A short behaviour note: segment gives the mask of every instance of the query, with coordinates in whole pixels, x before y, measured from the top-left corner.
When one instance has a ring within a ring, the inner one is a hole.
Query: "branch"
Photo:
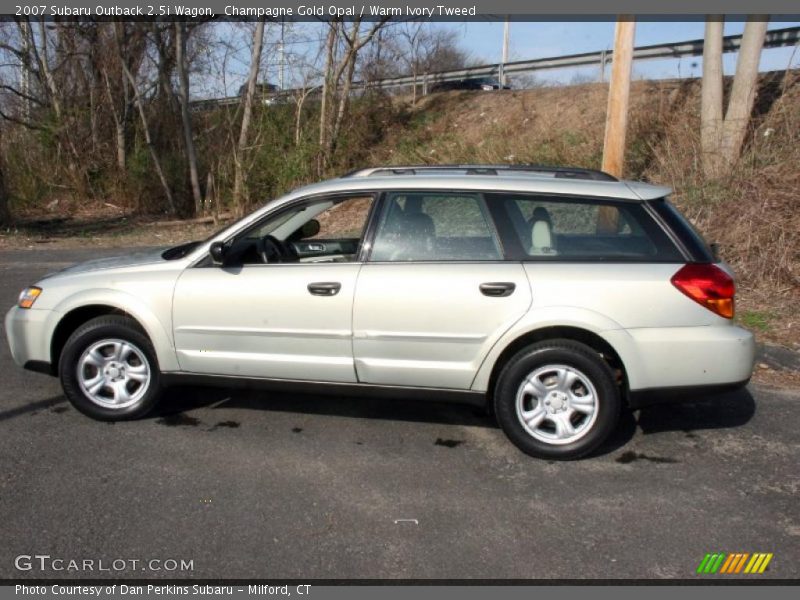
[[[18,118],[10,116],[5,113],[0,108],[0,118],[7,121],[23,126],[30,130],[39,131],[45,131],[46,128]]]
[[[40,106],[44,106],[43,102],[37,98],[24,93],[8,85],[4,84],[0,84],[0,90],[6,90],[19,97],[29,101],[34,102]]]

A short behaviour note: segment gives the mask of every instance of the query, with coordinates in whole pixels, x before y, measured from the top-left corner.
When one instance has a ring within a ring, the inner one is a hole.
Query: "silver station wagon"
[[[137,419],[150,411],[168,385],[181,382],[259,385],[273,390],[459,401],[491,407],[503,431],[524,453],[554,459],[577,458],[595,450],[615,428],[621,409],[663,399],[685,400],[747,384],[754,362],[754,339],[749,332],[733,324],[735,287],[730,271],[666,198],[669,188],[618,180],[603,172],[576,168],[524,166],[459,165],[372,168],[297,190],[270,203],[203,242],[83,263],[49,276],[23,291],[4,321],[12,353],[19,366],[60,377],[65,394],[78,410],[98,420]]]

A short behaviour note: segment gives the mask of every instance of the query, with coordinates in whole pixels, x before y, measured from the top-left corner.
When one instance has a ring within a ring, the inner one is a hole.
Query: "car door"
[[[359,382],[374,384],[459,389],[469,389],[481,363],[491,347],[527,310],[531,303],[530,286],[520,262],[506,262],[482,194],[432,191],[428,192],[392,192],[385,195],[370,257],[361,270],[356,287],[353,322],[353,349]]]
[[[203,264],[187,269],[177,282],[173,304],[173,321],[176,350],[182,371],[219,375],[340,382],[356,382],[352,353],[352,304],[356,281],[361,264],[358,258],[359,247],[373,198],[362,195],[350,198],[320,199],[272,216],[226,244],[234,258],[221,265]],[[265,236],[289,252],[266,262],[257,249]],[[311,244],[324,245],[331,239],[338,240],[327,254],[320,251],[309,254],[296,251]],[[342,253],[344,245],[353,252]]]

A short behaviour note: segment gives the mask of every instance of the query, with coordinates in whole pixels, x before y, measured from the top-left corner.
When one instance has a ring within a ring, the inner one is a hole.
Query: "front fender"
[[[634,347],[634,340],[617,322],[599,313],[584,308],[552,306],[532,309],[496,342],[484,359],[471,386],[471,390],[484,392],[488,390],[491,374],[500,355],[514,342],[524,335],[550,327],[570,327],[585,330],[597,335],[607,342],[618,354],[628,373],[632,370],[637,373],[638,361]],[[604,333],[614,331],[613,344]]]
[[[158,316],[149,305],[136,296],[121,290],[102,288],[97,288],[78,292],[63,299],[53,308],[47,322],[48,339],[52,340],[54,332],[58,324],[66,314],[76,309],[92,305],[100,305],[113,307],[127,313],[139,323],[145,331],[153,344],[161,372],[180,370],[178,364],[171,333],[171,309],[167,308],[164,315]]]

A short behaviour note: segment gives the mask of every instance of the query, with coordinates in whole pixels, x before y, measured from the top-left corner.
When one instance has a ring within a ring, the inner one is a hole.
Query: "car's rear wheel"
[[[618,422],[621,403],[613,372],[597,352],[585,345],[571,340],[553,340],[536,343],[522,350],[509,361],[500,373],[495,390],[495,410],[498,421],[509,439],[524,452],[535,457],[566,460],[578,458],[592,452],[608,437]]]
[[[63,389],[67,397],[78,410],[93,418],[107,421],[133,419],[143,416],[153,408],[160,394],[160,375],[154,349],[146,335],[132,318],[114,315],[109,315],[92,319],[77,329],[66,342],[59,363],[59,371]]]

